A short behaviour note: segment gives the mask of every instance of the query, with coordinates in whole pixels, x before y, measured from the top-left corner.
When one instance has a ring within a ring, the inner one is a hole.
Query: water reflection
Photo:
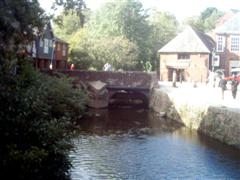
[[[183,126],[182,125],[171,120],[159,117],[159,115],[148,110],[144,109],[112,108],[114,109],[105,109],[91,110],[84,118],[79,121],[80,126],[81,126],[83,131],[88,133],[99,134],[97,135],[122,133],[132,131],[136,133],[141,133],[145,131],[145,133],[149,133],[153,131],[158,132],[169,131],[173,131]]]
[[[240,156],[239,150],[237,150],[201,135],[195,131],[191,131],[182,127],[181,125],[159,117],[156,114],[150,113],[146,110],[113,109],[111,110],[92,111],[89,116],[79,122],[83,128],[83,132],[74,141],[76,147],[75,151],[71,152],[71,157],[73,160],[73,167],[71,175],[73,179],[167,179],[240,179]]]

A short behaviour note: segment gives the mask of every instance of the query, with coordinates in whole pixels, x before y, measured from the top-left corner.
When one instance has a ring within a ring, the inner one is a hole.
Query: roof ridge
[[[186,28],[174,38],[170,41],[163,47],[157,52],[169,52],[167,53],[174,52],[190,52],[194,53],[196,52],[209,53],[211,52],[214,45],[214,42],[211,37],[207,35],[203,32],[197,29],[190,26],[186,26],[188,27]]]

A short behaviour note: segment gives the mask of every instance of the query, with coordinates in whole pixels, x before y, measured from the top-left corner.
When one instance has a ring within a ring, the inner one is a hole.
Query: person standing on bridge
[[[70,70],[74,70],[75,68],[74,64],[72,63],[70,67]]]
[[[235,75],[233,75],[233,78],[231,82],[231,90],[233,98],[234,99],[236,99],[237,92],[237,88],[239,84],[239,82],[237,80]]]

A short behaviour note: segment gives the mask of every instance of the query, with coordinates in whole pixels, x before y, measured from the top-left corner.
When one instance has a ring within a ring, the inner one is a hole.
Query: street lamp
[[[50,70],[54,69],[53,68],[53,61],[54,57],[55,43],[55,39],[53,39],[52,42],[52,51],[51,62],[49,66]]]

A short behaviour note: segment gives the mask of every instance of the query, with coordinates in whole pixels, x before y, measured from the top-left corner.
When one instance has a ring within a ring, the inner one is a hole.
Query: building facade
[[[178,35],[162,48],[158,51],[160,55],[159,67],[160,73],[160,80],[165,81],[172,81],[174,71],[177,75],[177,81],[183,81],[194,82],[192,81],[201,82],[206,82],[209,72],[213,68],[212,57],[212,51],[215,46],[215,44],[212,38],[201,32],[190,27],[187,27],[183,32]]]
[[[215,58],[219,65],[220,66],[216,67],[223,70],[225,75],[227,76],[231,75],[233,69],[238,68],[240,68],[240,13],[237,13],[234,15],[226,21],[220,26],[216,27],[214,31],[214,36],[216,43]]]
[[[34,59],[34,66],[38,69],[42,70],[47,69],[65,69],[67,68],[68,50],[68,43],[54,36],[52,28],[50,24],[51,23],[48,23],[42,35],[37,38],[33,43],[31,53]]]

